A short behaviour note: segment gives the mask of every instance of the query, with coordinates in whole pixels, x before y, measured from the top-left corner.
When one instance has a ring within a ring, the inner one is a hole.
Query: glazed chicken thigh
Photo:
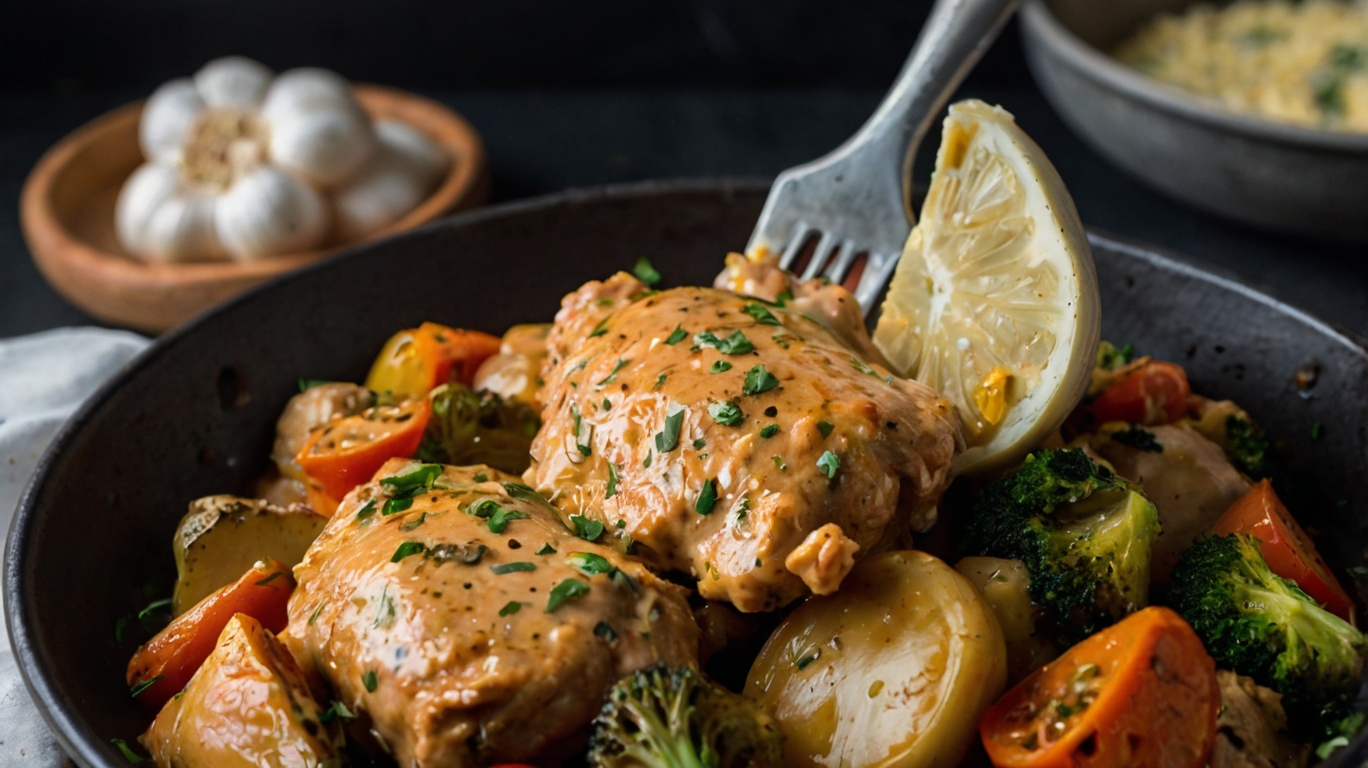
[[[661,661],[674,666],[696,665],[698,633],[682,591],[611,549],[572,535],[545,501],[513,478],[486,467],[440,468],[395,458],[345,499],[295,572],[298,583],[289,606],[290,624],[281,638],[305,667],[318,670],[341,702],[369,723],[371,736],[403,766],[468,766],[527,761],[582,748],[589,725],[609,687],[621,676]]]
[[[591,282],[565,298],[548,341],[542,427],[531,448],[533,463],[524,477],[563,511],[599,521],[653,567],[691,574],[703,598],[728,601],[743,611],[772,610],[805,595],[834,593],[856,559],[933,520],[961,436],[950,404],[925,386],[893,376],[875,360],[855,299],[835,285],[826,294],[831,312],[767,303],[726,290],[692,287],[656,292],[622,272],[604,282]]]

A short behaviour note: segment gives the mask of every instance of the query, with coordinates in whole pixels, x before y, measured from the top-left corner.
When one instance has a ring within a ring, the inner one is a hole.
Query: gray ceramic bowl
[[[1028,62],[1043,92],[1068,124],[1097,151],[1161,191],[1198,208],[1262,228],[1343,241],[1368,242],[1368,135],[1330,132],[1289,125],[1229,111],[1218,102],[1157,81],[1117,61],[1104,53],[1156,13],[1177,11],[1191,0],[1027,0],[1022,9],[1022,28]]]

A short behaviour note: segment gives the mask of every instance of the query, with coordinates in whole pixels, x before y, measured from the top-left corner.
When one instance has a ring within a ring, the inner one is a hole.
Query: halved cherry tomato
[[[282,631],[288,622],[287,604],[296,585],[289,566],[271,557],[257,563],[235,582],[225,586],[201,600],[138,649],[129,662],[125,679],[135,691],[142,684],[151,681],[136,694],[137,699],[152,709],[159,709],[185,686],[214,649],[221,632],[236,613],[248,615],[273,632]]]
[[[1352,624],[1355,619],[1353,602],[1328,568],[1309,537],[1290,514],[1273,489],[1269,480],[1265,479],[1255,485],[1229,508],[1213,527],[1211,533],[1221,535],[1236,533],[1251,535],[1260,540],[1262,554],[1269,567],[1275,574],[1290,580],[1329,611]]]
[[[1060,658],[1027,677],[990,708],[980,723],[980,734],[989,757],[997,768],[1057,768],[1080,766],[1096,768],[1200,768],[1205,765],[1214,742],[1220,698],[1215,665],[1192,628],[1176,613],[1160,606],[1143,609],[1073,647]]]
[[[396,405],[379,405],[368,408],[359,414],[334,420],[315,429],[295,459],[308,477],[312,502],[317,492],[333,500],[339,500],[356,485],[368,481],[384,462],[391,458],[412,456],[419,446],[431,412],[429,402],[425,397],[407,399]],[[320,513],[327,514],[326,510],[315,508]]]
[[[1109,385],[1086,407],[1096,424],[1119,421],[1150,426],[1175,422],[1185,415],[1191,390],[1184,370],[1176,364],[1160,361],[1149,361],[1120,376]]]
[[[435,386],[453,381],[469,385],[482,361],[499,351],[500,339],[481,332],[455,329],[429,322],[417,328],[400,331],[389,339],[374,362],[365,382],[366,387],[376,392],[390,392],[398,396],[424,397]]]

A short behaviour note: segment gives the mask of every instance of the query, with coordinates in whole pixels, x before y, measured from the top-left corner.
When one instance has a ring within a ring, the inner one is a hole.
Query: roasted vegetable
[[[133,696],[155,711],[182,689],[213,650],[217,639],[234,615],[243,614],[256,620],[272,631],[280,631],[288,623],[287,604],[296,584],[288,566],[269,557],[246,571],[238,580],[213,593],[176,618],[165,628],[137,650],[127,665],[126,678]]]
[[[1151,549],[1160,532],[1156,508],[1121,478],[1094,462],[1080,449],[1036,451],[1015,474],[986,487],[973,505],[966,531],[966,545],[973,553],[1023,561],[1030,576],[1031,599],[1044,609],[1044,617],[1055,624],[1066,642],[1075,642],[1147,605]]]
[[[341,498],[355,486],[371,479],[376,470],[389,459],[411,457],[421,442],[430,414],[430,406],[425,396],[377,404],[354,415],[333,420],[313,430],[309,439],[294,459],[307,476],[311,502],[319,513],[331,515]]]
[[[322,709],[312,696],[301,671],[284,647],[258,621],[239,613],[225,625],[212,652],[182,691],[162,709],[141,741],[159,768],[268,768],[292,766],[331,768],[343,765],[343,738],[336,708]]]
[[[1002,630],[1007,652],[1009,682],[1020,680],[1056,657],[1057,650],[1052,640],[1036,630],[1036,618],[1040,610],[1032,601],[1030,595],[1030,576],[1024,564],[1020,560],[972,556],[961,559],[955,566],[956,570],[968,579],[982,594],[995,613]]]
[[[1147,425],[1171,423],[1183,417],[1187,409],[1187,399],[1191,392],[1185,371],[1176,364],[1144,359],[1124,369],[1090,402],[1083,407],[1095,425],[1116,421]]]
[[[1319,738],[1333,723],[1349,716],[1363,676],[1368,639],[1348,623],[1324,609],[1292,582],[1272,573],[1260,551],[1259,539],[1244,534],[1204,537],[1179,559],[1168,601],[1190,622],[1219,666],[1250,677],[1282,694],[1291,732],[1305,741]]]
[[[974,740],[979,717],[1006,684],[1006,653],[1002,633],[991,607],[963,576],[933,556],[917,551],[895,551],[858,561],[835,595],[810,598],[791,613],[774,632],[752,666],[745,692],[772,710],[785,736],[785,766],[898,766],[902,768],[955,765]]]
[[[1215,665],[1191,627],[1170,609],[1150,606],[1069,649],[1063,656],[1022,681],[991,707],[980,724],[980,735],[990,758],[997,768],[1203,768],[1215,739],[1220,696]]]
[[[452,381],[469,385],[482,361],[499,351],[499,338],[480,332],[455,329],[434,323],[423,323],[419,328],[400,331],[390,338],[374,362],[365,382],[367,388],[378,393],[387,393],[399,397],[424,397],[436,386]]]
[[[1327,610],[1353,624],[1355,611],[1352,601],[1319,554],[1310,538],[1284,506],[1268,480],[1263,480],[1230,507],[1212,529],[1212,533],[1222,535],[1237,533],[1250,535],[1260,540],[1260,551],[1270,570],[1282,578],[1289,579]]]
[[[588,758],[590,765],[605,768],[779,768],[783,766],[782,737],[772,718],[756,703],[722,688],[688,667],[672,669],[662,664],[633,673],[615,685],[595,722]]]
[[[492,393],[477,393],[460,384],[448,384],[437,387],[431,394],[431,417],[415,458],[421,461],[462,466],[485,464],[506,472],[519,474],[526,470],[530,462],[529,447],[540,425],[538,414],[533,408],[521,402],[508,401]]]
[[[283,477],[302,482],[308,479],[294,458],[308,441],[315,429],[333,420],[354,415],[376,404],[376,395],[363,387],[349,383],[300,381],[301,391],[289,399],[276,423],[276,435],[272,450],[272,459]]]
[[[178,615],[219,589],[235,581],[260,558],[271,557],[290,568],[301,561],[306,550],[326,524],[327,518],[305,507],[282,508],[256,500],[227,495],[203,497],[191,503],[188,512],[178,525],[173,541],[173,548],[178,574],[173,596],[173,612]]]

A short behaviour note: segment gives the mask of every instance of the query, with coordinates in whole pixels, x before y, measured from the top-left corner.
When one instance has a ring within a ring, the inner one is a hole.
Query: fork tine
[[[782,269],[791,270],[799,255],[804,244],[813,230],[805,221],[799,221],[794,228],[794,233],[782,253],[779,264]]]
[[[901,253],[896,251],[889,253],[879,254],[869,253],[864,272],[855,292],[855,296],[861,307],[865,316],[869,317],[875,309],[874,303],[887,285],[899,261]]]
[[[841,244],[838,256],[827,268],[823,274],[833,283],[838,284],[842,283],[855,260],[862,248],[856,245],[853,240],[848,240]]]
[[[804,281],[811,279],[818,275],[830,256],[832,250],[836,244],[836,238],[829,232],[823,232],[819,241],[801,277]]]

